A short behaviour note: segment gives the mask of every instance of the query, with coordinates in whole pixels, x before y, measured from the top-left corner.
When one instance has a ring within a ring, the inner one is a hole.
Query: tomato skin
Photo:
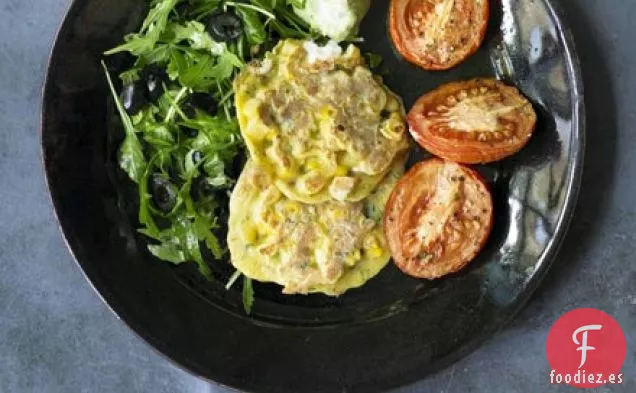
[[[485,181],[476,171],[468,167],[436,158],[421,162],[410,169],[397,185],[388,201],[384,218],[384,229],[387,241],[395,263],[404,273],[417,278],[428,279],[436,279],[462,270],[478,255],[488,240],[493,224],[493,206],[492,197]],[[443,189],[442,184],[447,184],[451,188]]]
[[[514,88],[494,79],[475,79],[467,81],[448,83],[422,96],[415,104],[409,113],[407,119],[410,133],[420,146],[435,155],[447,160],[465,164],[483,164],[499,161],[520,151],[530,140],[535,130],[537,117],[531,103]],[[456,123],[463,126],[474,125],[474,130],[460,129]],[[487,130],[483,129],[484,125],[494,128]]]
[[[389,15],[389,32],[395,47],[406,60],[427,70],[434,71],[446,70],[455,67],[477,51],[483,42],[486,34],[490,12],[489,0],[391,0]],[[425,17],[435,17],[435,7],[441,5],[451,5],[450,14],[440,23],[432,23],[436,30],[432,32],[425,29],[427,22]]]

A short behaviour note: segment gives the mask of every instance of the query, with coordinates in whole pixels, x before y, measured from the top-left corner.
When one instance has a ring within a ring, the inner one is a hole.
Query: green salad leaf
[[[120,167],[137,186],[139,201],[139,233],[148,238],[148,250],[158,259],[177,265],[194,261],[204,276],[212,279],[212,272],[205,259],[222,259],[227,253],[225,243],[218,236],[223,233],[219,224],[228,214],[228,198],[238,175],[233,169],[244,149],[233,102],[233,79],[249,60],[269,49],[281,38],[318,38],[317,34],[293,11],[293,7],[302,8],[304,0],[148,0],[149,12],[137,32],[126,35],[122,44],[106,52],[107,56],[119,53],[128,53],[134,57],[134,65],[120,73],[121,84],[141,88],[149,85],[149,74],[153,75],[154,89],[161,88],[159,97],[150,98],[137,113],[129,113],[104,63],[104,72],[124,130],[124,137],[117,149]],[[229,12],[241,19],[242,36],[233,41],[218,43],[209,32],[209,20],[214,14]],[[243,302],[246,314],[251,312],[254,296],[251,279],[243,277]],[[232,277],[229,286],[241,276],[237,271]],[[210,99],[198,102],[202,95]]]
[[[252,282],[252,280],[246,276],[243,276],[243,292],[242,290],[243,298],[243,303],[245,312],[249,315],[251,313],[254,301],[254,292]]]
[[[124,39],[125,43],[104,53],[108,55],[126,51],[138,56],[145,55],[157,49],[157,44],[168,23],[169,18],[176,5],[183,0],[154,0],[150,2],[151,8],[138,33],[127,35]]]
[[[102,61],[109,88],[124,130],[117,152],[119,166],[137,187],[139,211],[139,233],[147,237],[149,252],[159,259],[177,265],[189,262],[196,263],[201,273],[210,279],[214,278],[208,262],[222,259],[227,252],[220,223],[226,221],[229,213],[228,198],[237,179],[236,167],[245,149],[235,113],[233,79],[249,61],[262,55],[281,39],[324,39],[294,11],[305,7],[306,0],[148,0],[149,12],[138,31],[125,36],[122,44],[106,52],[107,56],[119,53],[129,53],[134,59],[134,64],[119,75],[122,84],[145,98],[141,108],[132,113],[130,98],[121,99],[106,66]],[[211,20],[223,13],[240,20],[241,34],[238,38],[219,43],[211,32]],[[254,293],[251,280],[244,276],[242,293],[245,312],[250,314],[254,301]],[[367,60],[371,67],[377,67],[382,59],[375,55],[368,55]],[[228,289],[241,275],[237,271],[229,280]]]
[[[108,85],[115,99],[115,104],[125,130],[125,138],[119,150],[119,162],[120,166],[134,182],[139,182],[142,177],[147,165],[142,149],[141,145],[132,122],[125,110],[116,92],[114,85],[104,62],[101,63],[106,73]]]
[[[242,19],[248,43],[253,47],[265,43],[268,37],[265,25],[268,22],[263,22],[258,12],[252,9],[239,8],[235,10]]]
[[[376,69],[381,65],[383,60],[381,56],[377,54],[369,52],[365,54],[365,57],[368,65],[371,70]]]

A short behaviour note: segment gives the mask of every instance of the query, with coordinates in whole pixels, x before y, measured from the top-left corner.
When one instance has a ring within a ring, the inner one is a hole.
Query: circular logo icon
[[[564,383],[575,387],[586,388],[598,387],[608,383],[620,383],[623,379],[619,373],[626,356],[626,342],[624,334],[618,323],[608,314],[600,310],[589,308],[580,308],[567,313],[557,320],[549,332],[546,344],[546,355],[551,368],[550,378],[552,383]]]

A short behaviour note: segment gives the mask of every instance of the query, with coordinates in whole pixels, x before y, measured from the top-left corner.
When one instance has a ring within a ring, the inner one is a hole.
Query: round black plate
[[[534,103],[540,119],[535,138],[520,154],[503,162],[478,168],[492,183],[496,204],[496,228],[484,252],[467,270],[453,277],[429,283],[407,278],[391,265],[365,286],[336,299],[320,296],[282,296],[278,286],[256,285],[257,300],[252,317],[243,315],[239,290],[224,291],[224,283],[231,272],[226,263],[212,262],[218,282],[206,282],[191,265],[177,268],[151,258],[136,230],[135,193],[112,161],[114,150],[109,137],[119,129],[100,64],[101,52],[118,44],[125,33],[135,30],[145,13],[143,0],[78,0],[72,4],[53,50],[44,94],[42,136],[45,169],[54,205],[68,245],[85,274],[114,312],[145,340],[172,359],[200,376],[248,391],[269,392],[363,392],[380,391],[415,381],[464,355],[513,316],[526,301],[554,259],[573,212],[580,179],[584,144],[584,127],[581,77],[571,38],[548,0],[492,0],[492,19],[486,41],[480,52],[452,71],[429,73],[408,64],[395,55],[385,30],[388,1],[375,0],[362,28],[363,48],[382,55],[385,60],[380,70],[389,86],[403,97],[408,108],[421,94],[445,82],[492,74],[519,87]],[[110,68],[117,72],[125,58],[108,59]],[[425,156],[421,151],[413,153],[413,162]]]

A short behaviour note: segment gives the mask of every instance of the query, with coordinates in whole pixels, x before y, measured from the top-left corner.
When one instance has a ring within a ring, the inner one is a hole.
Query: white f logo
[[[588,350],[595,350],[596,348],[587,345],[588,341],[588,331],[593,330],[601,330],[602,325],[585,325],[587,326],[582,326],[573,332],[572,339],[575,344],[580,345],[577,349],[577,351],[581,351],[581,362],[578,368],[580,369],[586,362],[586,355]],[[580,343],[577,337],[578,334],[582,332],[582,339]]]

